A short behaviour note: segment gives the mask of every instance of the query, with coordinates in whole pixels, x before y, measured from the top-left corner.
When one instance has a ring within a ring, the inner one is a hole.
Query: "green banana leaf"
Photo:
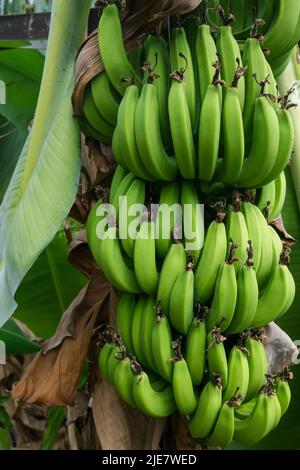
[[[13,124],[8,121],[2,116],[0,114],[0,165],[1,169],[0,176],[0,203],[1,203],[16,165],[22,148],[26,139],[28,132],[21,129],[16,128]]]
[[[19,304],[14,316],[20,320],[30,328],[36,335],[45,339],[51,336],[55,330],[62,314],[70,303],[87,281],[87,279],[67,261],[67,243],[63,232],[59,232],[54,239],[38,258],[23,280],[16,294],[16,299]]]
[[[90,4],[90,0],[75,2],[71,0],[54,0],[48,46],[40,92],[32,130],[24,146],[0,209],[0,326],[11,316],[17,306],[14,296],[20,283],[39,255],[52,240],[72,206],[76,194],[80,171],[80,132],[78,120],[73,117],[71,99],[74,83],[74,60],[85,31]]]
[[[0,104],[0,113],[4,116],[16,126],[24,130],[28,128],[29,123],[33,117],[37,102],[44,63],[44,56],[38,51],[31,49],[26,49],[18,48],[16,49],[4,49],[0,50],[0,80],[5,83],[6,99],[5,104]]]
[[[26,337],[19,328],[13,319],[9,319],[0,329],[0,340],[5,343],[6,350],[6,354],[23,354],[34,353],[39,351],[40,347],[38,344],[33,342]]]
[[[53,449],[56,437],[58,433],[60,428],[64,422],[66,417],[66,411],[64,407],[53,407],[49,409],[47,423],[44,433],[40,448],[42,450],[49,450]]]

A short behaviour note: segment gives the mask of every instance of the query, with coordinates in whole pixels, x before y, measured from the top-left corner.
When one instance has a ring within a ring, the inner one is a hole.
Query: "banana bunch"
[[[293,106],[289,99],[290,90],[286,96],[278,96],[276,82],[271,68],[264,55],[260,41],[254,34],[245,41],[242,54],[232,29],[224,19],[224,25],[220,26],[214,38],[207,24],[198,26],[195,40],[191,47],[183,27],[173,27],[169,49],[163,38],[150,36],[146,40],[146,61],[144,65],[145,76],[141,91],[133,78],[129,79],[127,87],[119,108],[117,123],[113,136],[113,152],[118,163],[139,177],[149,181],[173,181],[178,173],[187,180],[198,178],[204,182],[217,182],[242,188],[261,187],[277,178],[285,168],[291,156],[294,138],[293,126],[288,109]],[[260,171],[256,171],[259,163]]]
[[[98,360],[100,371],[104,378],[114,386],[122,399],[131,406],[137,407],[146,414],[155,417],[163,417],[172,414],[176,409],[181,413],[189,416],[188,425],[191,436],[198,439],[205,439],[212,445],[225,449],[234,440],[248,445],[253,444],[264,437],[276,427],[289,405],[291,396],[288,382],[293,376],[288,370],[274,377],[268,376],[267,356],[261,340],[259,330],[248,330],[241,335],[237,344],[226,351],[220,329],[217,325],[207,335],[206,324],[207,310],[198,305],[195,309],[196,315],[188,333],[184,353],[182,349],[181,340],[177,338],[172,343],[172,334],[167,320],[151,297],[140,297],[135,304],[134,296],[123,294],[119,302],[117,314],[117,326],[123,329],[123,337],[111,327],[102,333],[102,347]],[[126,310],[130,319],[125,319]],[[126,337],[127,344],[122,341]],[[147,339],[152,338],[152,344]]]
[[[162,184],[157,198],[162,204],[153,221],[146,206],[146,183],[119,167],[113,177],[110,196],[111,206],[98,203],[90,213],[87,225],[88,242],[94,257],[108,279],[118,290],[132,294],[144,293],[153,298],[174,329],[180,334],[187,335],[193,321],[194,306],[198,304],[208,306],[207,325],[210,330],[217,325],[227,334],[235,334],[250,328],[260,328],[278,319],[288,311],[295,297],[295,283],[288,266],[290,262],[290,249],[282,244],[280,237],[267,220],[270,200],[262,210],[236,191],[226,213],[219,210],[214,221],[210,222],[204,237],[205,217],[194,213],[199,204],[199,198],[195,186],[185,180],[180,186],[177,182]],[[177,217],[183,207],[184,241],[172,237],[178,228]],[[275,207],[280,207],[285,180],[281,175],[279,179],[279,189]],[[268,188],[263,188],[256,195],[257,200],[263,201]],[[174,201],[176,212],[160,212],[163,206],[172,207]],[[163,237],[162,221],[167,222],[167,236]],[[193,249],[187,249],[192,238]],[[185,232],[188,225],[192,236]],[[131,212],[133,207],[139,214]],[[115,213],[109,213],[112,207]],[[181,205],[175,201],[182,201]]]
[[[207,5],[203,4],[200,8],[200,14],[205,15],[210,26],[219,28],[224,20],[232,24],[233,33],[242,48],[244,41],[249,37],[254,21],[260,28],[260,39],[266,52],[266,56],[276,77],[278,77],[284,69],[288,62],[293,48],[300,40],[300,7],[298,0],[232,0],[229,4],[227,0],[209,0]]]
[[[181,24],[171,18],[169,34],[146,34],[143,45],[126,54],[119,9],[114,1],[103,7],[98,30],[99,48],[104,70],[88,84],[84,97],[82,127],[86,134],[111,146],[117,165],[111,180],[90,212],[86,226],[88,244],[95,260],[118,293],[115,328],[108,326],[100,335],[99,366],[102,376],[115,387],[122,400],[152,417],[165,417],[177,410],[187,416],[190,435],[219,448],[227,448],[233,440],[246,445],[253,445],[274,429],[289,406],[291,395],[288,381],[292,378],[290,371],[283,371],[277,376],[268,376],[268,360],[262,340],[263,327],[287,313],[295,297],[295,282],[289,269],[290,252],[271,222],[280,216],[286,196],[285,168],[291,157],[294,141],[294,129],[290,114],[292,89],[279,97],[275,78],[288,60],[291,48],[300,38],[300,1],[292,0],[287,10],[287,0],[211,0],[200,4],[200,22],[190,17]]]
[[[273,0],[271,10],[267,1],[259,2],[258,13],[270,17],[264,28],[264,42],[259,31],[263,21],[255,20],[253,27],[252,8],[254,1],[229,4],[233,12],[228,12],[227,1],[218,3],[212,0],[213,11],[204,4],[201,18],[205,22],[215,16],[219,18],[217,32],[212,34],[208,23],[195,26],[193,40],[183,26],[176,24],[171,28],[169,45],[162,36],[149,35],[143,44],[127,56],[125,48],[118,7],[113,3],[104,7],[99,23],[98,32],[100,54],[105,70],[89,82],[84,96],[82,125],[85,132],[102,142],[112,144],[114,158],[125,170],[146,181],[174,181],[179,173],[186,180],[199,179],[203,182],[217,182],[242,188],[260,188],[275,180],[285,168],[291,156],[294,138],[293,126],[288,110],[292,105],[288,96],[278,96],[276,83],[271,67],[264,54],[265,48],[269,48],[271,63],[278,61],[282,55],[289,54],[290,45],[285,45],[287,35],[293,36],[288,43],[298,42],[293,30],[299,30],[300,8],[297,0],[289,8],[289,21],[285,20],[286,0]],[[241,25],[246,26],[247,37],[241,46],[238,39]],[[280,36],[284,30],[284,41]],[[258,164],[261,171],[256,171]]]
[[[98,203],[90,213],[87,224],[88,241],[92,254],[109,281],[119,290],[135,294],[143,292],[153,296],[158,295],[158,299],[162,304],[163,312],[169,312],[170,295],[173,288],[172,279],[169,274],[171,269],[175,282],[179,273],[179,266],[184,266],[181,270],[185,272],[187,254],[191,260],[190,267],[182,279],[178,281],[180,294],[182,282],[184,277],[188,289],[194,286],[193,275],[193,267],[197,265],[204,240],[204,215],[196,186],[185,181],[167,183],[151,186],[156,193],[158,205],[148,203],[148,192],[152,190],[143,179],[139,179],[119,165],[116,170],[112,179],[109,197],[109,203]],[[184,316],[182,328],[187,329],[191,320],[191,314],[189,310]],[[189,295],[192,305],[194,300],[194,294],[193,289]],[[154,200],[153,194],[150,199]]]

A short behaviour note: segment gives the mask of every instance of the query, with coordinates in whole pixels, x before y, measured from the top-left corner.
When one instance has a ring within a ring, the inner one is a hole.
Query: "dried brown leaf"
[[[67,425],[69,425],[74,422],[79,418],[84,417],[87,413],[88,406],[89,404],[90,398],[87,392],[83,391],[79,391],[81,392],[77,392],[74,405],[69,407],[68,406]]]
[[[77,238],[72,241],[69,246],[68,261],[77,269],[82,272],[85,276],[89,277],[95,272],[99,271],[99,267],[93,257],[88,246],[86,239],[86,231],[82,230],[77,234]]]
[[[14,418],[16,418],[23,423],[23,425],[32,430],[40,432],[43,432],[45,428],[46,420],[46,415],[44,412],[44,419],[37,417],[31,412],[31,408],[27,408],[23,406],[20,406],[17,413]]]
[[[286,231],[283,220],[281,215],[278,216],[278,217],[270,222],[270,224],[278,233],[283,242],[284,243],[288,245],[292,245],[296,243],[296,242],[295,238]]]
[[[42,351],[38,353],[30,365],[21,381],[13,388],[12,397],[31,403],[35,402],[42,403],[48,406],[61,405],[73,405],[76,395],[76,389],[83,362],[86,357],[94,325],[99,314],[105,318],[110,315],[106,310],[113,302],[105,302],[110,296],[115,297],[113,289],[100,271],[92,274],[91,278],[88,284],[79,294],[66,311],[63,316],[54,336],[44,343]]]
[[[109,384],[101,378],[96,385],[94,390],[92,406],[94,421],[102,450],[150,450],[159,449],[159,444],[165,423],[164,419],[156,419],[146,416],[140,411],[125,404],[119,397],[113,386]]]
[[[92,406],[94,420],[99,440],[103,450],[127,450],[132,449],[131,435],[129,421],[123,408],[120,400],[113,386],[104,381],[104,380],[99,381],[94,390]]]
[[[172,417],[172,428],[175,435],[176,450],[202,450],[201,445],[196,442],[189,434],[186,417],[177,412]]]
[[[167,418],[157,418],[159,419],[154,419],[150,420],[148,425],[146,438],[144,450],[159,450],[160,448],[160,442],[166,426]]]
[[[87,178],[87,187],[85,188],[85,192],[90,191],[94,186],[98,184],[110,174],[114,170],[115,166],[115,161],[112,154],[111,146],[103,145],[91,138],[87,138],[86,141],[85,150],[82,154],[82,166],[84,169],[85,174]]]

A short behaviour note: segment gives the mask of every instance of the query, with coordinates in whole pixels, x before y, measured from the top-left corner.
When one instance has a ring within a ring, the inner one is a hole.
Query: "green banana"
[[[187,100],[186,88],[189,84],[184,82],[184,75],[183,71],[176,71],[171,74],[172,82],[169,93],[168,102],[169,115],[172,139],[175,156],[178,167],[182,177],[188,179],[195,179],[196,173],[196,153],[193,138],[193,130],[192,123],[190,118]]]
[[[115,127],[117,123],[117,119],[119,106],[120,102],[118,97],[110,82],[106,72],[102,72],[91,80],[91,92],[94,103],[97,110],[109,124]]]
[[[147,365],[151,370],[156,370],[153,352],[152,347],[152,334],[154,326],[156,320],[155,307],[155,300],[151,297],[147,297],[143,311],[143,315],[141,321],[140,329],[141,343],[142,355],[145,361],[145,365]]]
[[[249,417],[253,411],[254,408],[258,399],[259,395],[256,395],[255,397],[250,400],[246,402],[244,402],[238,407],[236,409],[234,413],[236,418],[237,418],[240,420],[244,420],[244,419]]]
[[[171,67],[172,71],[178,71],[185,70],[184,78],[185,86],[185,91],[188,109],[189,109],[190,118],[192,129],[195,127],[196,113],[196,98],[195,81],[193,63],[191,53],[184,28],[180,27],[176,27],[171,30],[170,57]]]
[[[92,252],[96,250],[95,249],[97,243],[96,232],[96,228],[95,226],[98,221],[97,220],[97,210],[98,208],[102,203],[101,199],[94,204],[90,210],[86,224],[86,228],[87,240],[89,246]]]
[[[128,356],[124,356],[124,357],[120,359],[113,373],[113,383],[116,389],[122,400],[131,406],[135,407],[136,406],[133,394],[133,383],[135,376],[132,370],[131,366],[131,362]]]
[[[141,372],[133,379],[133,394],[134,400],[137,406],[146,414],[157,418],[171,415],[176,409],[176,405],[174,399],[174,397],[171,386],[165,390],[161,392],[155,391],[152,387],[149,381],[147,374],[145,372]]]
[[[287,67],[287,66],[291,59],[292,53],[291,55],[291,51],[287,51],[284,55],[277,58],[273,60],[271,64],[274,77],[276,77],[277,80],[283,72],[284,72]]]
[[[106,137],[108,142],[111,141],[114,131],[114,127],[109,124],[98,111],[94,103],[90,87],[88,86],[85,91],[84,99],[83,104],[83,113],[86,119],[93,128],[102,136]]]
[[[221,77],[227,84],[232,82],[235,76],[237,63],[242,67],[242,60],[238,43],[234,37],[232,31],[231,26],[221,26],[219,29],[217,44],[218,49],[220,53],[222,65],[221,73]],[[239,81],[239,85],[237,91],[241,112],[243,111],[245,98],[245,80],[242,75]]]
[[[124,177],[119,183],[118,187],[116,187],[115,191],[111,192],[110,195],[109,203],[114,207],[116,214],[116,218],[118,218],[119,210],[120,197],[124,196],[133,182],[136,178],[135,177],[131,172],[127,172],[127,173]]]
[[[285,201],[286,193],[286,180],[284,171],[282,171],[278,177],[274,180],[275,190],[275,198],[272,210],[269,213],[269,219],[272,220],[276,218],[280,215]]]
[[[215,446],[219,447],[223,449],[229,446],[232,441],[234,434],[234,410],[236,406],[238,406],[239,401],[239,397],[237,396],[225,402],[222,406],[215,425],[212,433],[208,439],[209,443]]]
[[[121,166],[128,174],[129,169],[128,169],[123,156],[120,139],[119,140],[118,124],[113,134],[112,140],[111,142],[112,150],[112,154],[116,161],[119,166]]]
[[[214,374],[218,374],[221,378],[222,389],[226,388],[228,377],[228,366],[225,349],[223,342],[227,339],[221,335],[220,327],[216,326],[207,334],[207,352],[208,370],[211,377]]]
[[[171,362],[171,358],[173,357],[172,338],[171,332],[168,320],[166,316],[162,314],[158,307],[156,319],[153,329],[152,334],[152,349],[156,368],[161,377],[165,379],[168,383],[172,381],[173,364]]]
[[[172,386],[176,405],[180,413],[185,414],[191,414],[195,409],[197,405],[191,377],[187,363],[183,357],[175,357],[174,360],[172,380]]]
[[[121,336],[124,343],[126,347],[126,352],[132,352],[134,351],[132,343],[131,334],[132,322],[135,309],[135,297],[131,294],[123,293],[120,297],[117,308],[116,315],[116,323],[117,327],[120,331]]]
[[[115,386],[114,379],[114,374],[116,369],[119,364],[119,361],[123,358],[125,353],[124,352],[120,347],[119,345],[116,345],[111,351],[110,355],[108,356],[106,365],[107,371],[107,378],[108,382]]]
[[[149,382],[151,382],[151,386],[155,391],[160,392],[164,391],[165,390],[170,386],[168,382],[167,382],[163,379],[158,376],[156,377],[159,377],[152,381]],[[148,378],[149,376],[150,370],[149,372],[148,370]]]
[[[273,210],[273,206],[275,201],[275,182],[273,179],[271,182],[261,187],[256,193],[256,205],[260,208],[258,209],[263,210],[268,206],[268,210],[269,214]],[[269,215],[268,219],[270,219]]]
[[[276,178],[269,183],[265,185],[259,190],[259,194],[256,200],[257,206],[262,210],[267,207],[268,211],[268,220],[272,221],[279,216],[283,207],[285,199],[286,193],[286,180],[284,170]]]
[[[257,2],[257,18],[262,19],[264,20],[265,24],[261,25],[261,30],[263,34],[269,29],[270,25],[272,22],[275,14],[276,4],[277,0],[272,0],[266,1],[265,0]]]
[[[145,358],[143,352],[143,348],[142,341],[143,341],[141,333],[141,327],[143,320],[144,316],[144,312],[147,300],[147,296],[139,296],[132,314],[131,329],[131,340],[132,344],[133,352],[138,361],[145,363]]]
[[[230,352],[228,362],[228,381],[223,393],[223,402],[229,400],[237,391],[237,389],[242,401],[245,399],[247,393],[249,382],[249,368],[246,354],[248,353],[242,348],[238,346],[233,346]]]
[[[194,291],[194,283],[193,264],[189,262],[185,270],[180,273],[175,282],[171,293],[169,307],[169,318],[170,322],[175,329],[181,333],[186,335],[190,327],[193,317]]]
[[[144,292],[150,295],[155,295],[156,293],[159,277],[156,265],[155,242],[155,226],[153,221],[144,220],[141,224],[134,245],[134,268],[138,282]]]
[[[222,404],[222,393],[218,375],[211,380],[212,381],[207,382],[202,391],[198,400],[196,411],[191,416],[188,423],[188,428],[192,437],[197,438],[203,438],[211,434],[217,420]]]
[[[270,396],[263,391],[259,395],[253,410],[249,417],[243,420],[235,419],[235,423],[234,440],[243,444],[248,445],[254,444],[260,440],[272,430],[274,422],[274,411],[273,402]]]
[[[216,325],[220,324],[220,330],[225,331],[231,323],[236,308],[237,292],[237,288],[236,275],[234,265],[233,251],[230,249],[228,259],[220,266],[218,273],[213,298],[209,312],[206,320],[208,329],[212,329]],[[231,295],[228,295],[229,291]]]
[[[250,152],[248,157],[245,161],[240,175],[236,182],[239,187],[253,187],[260,186],[271,170],[275,162],[279,146],[279,124],[276,111],[269,101],[269,99],[263,95],[258,97],[256,100],[253,123],[253,138]]]
[[[217,51],[215,43],[213,38],[210,32],[210,28],[208,24],[203,24],[199,26],[197,35],[195,53],[196,51],[196,62],[199,80],[200,107],[202,107],[208,88],[212,81],[214,74],[214,70],[212,64],[216,59],[217,55]]]
[[[202,105],[200,115],[198,139],[198,179],[206,181],[211,181],[214,175],[217,165],[219,149],[219,144],[221,132],[222,102],[222,88],[223,82],[219,80],[220,68],[220,63],[216,61],[213,65],[215,69],[211,84],[208,86]]]
[[[157,256],[163,260],[165,259],[172,243],[172,238],[176,238],[176,225],[180,212],[180,183],[177,181],[168,183],[164,183],[161,188],[159,199],[159,204],[156,216],[156,233],[155,244]]]
[[[273,67],[273,63],[279,60],[284,60],[285,55],[290,52],[291,52],[295,45],[299,42],[300,38],[300,11],[298,15],[298,20],[296,24],[295,28],[287,42],[286,43],[286,39],[284,42],[285,42],[283,49],[281,51],[280,55],[274,60],[273,61],[271,57],[270,63],[271,62]]]
[[[118,191],[119,186],[125,177],[128,173],[129,172],[120,165],[117,165],[117,166],[113,175],[110,186],[110,201],[113,201],[117,191]]]
[[[275,14],[275,17],[269,29],[265,35],[263,44],[265,48],[269,49],[270,53],[267,59],[271,60],[281,55],[285,50],[285,45],[290,39],[298,23],[300,11],[300,5],[298,0],[289,0],[288,5],[286,0],[278,0],[277,5],[278,10]]]
[[[242,267],[245,263],[247,259],[247,251],[249,236],[247,226],[244,215],[240,210],[241,206],[240,207],[239,195],[236,200],[231,207],[228,215],[226,224],[227,236],[229,248],[231,241],[237,246],[235,249],[235,257],[237,258],[234,264],[235,270],[238,272]]]
[[[107,343],[109,342],[105,343],[100,352],[98,358],[98,366],[101,373],[105,380],[109,381],[108,376],[109,378],[109,373],[107,369],[107,362],[110,355],[112,351],[115,347],[115,343]]]
[[[164,148],[161,133],[159,111],[157,96],[157,89],[151,81],[144,85],[136,108],[135,121],[136,141],[139,153],[147,170],[156,178],[165,181],[172,181],[176,178],[177,170],[177,165],[174,157],[169,157]]]
[[[105,238],[101,239],[99,245],[99,253],[100,265],[105,275],[110,282],[121,291],[132,293],[141,293],[141,288],[138,283],[135,273],[131,268],[127,266],[121,250],[117,229],[113,226],[108,228],[105,234]]]
[[[275,267],[263,294],[259,298],[256,313],[251,325],[254,328],[259,328],[281,317],[290,307],[294,299],[295,293],[295,283],[292,275],[287,265],[289,262],[289,257],[283,249],[279,262]]]
[[[135,179],[131,184],[126,193],[122,195],[120,199],[119,208],[119,238],[121,242],[123,248],[126,254],[132,259],[134,254],[135,237],[136,235],[134,230],[132,230],[131,223],[136,220],[138,214],[132,214],[133,206],[134,206],[138,209],[139,207],[139,213],[142,213],[144,209],[145,195],[145,182],[139,179]]]
[[[286,412],[289,406],[291,399],[291,392],[288,381],[284,378],[280,378],[277,380],[276,385],[276,389],[277,397],[280,403],[281,409],[281,416],[283,416]]]
[[[131,64],[126,54],[121,23],[118,8],[115,4],[110,4],[104,7],[99,23],[98,28],[99,47],[100,53],[104,66],[106,72],[112,84],[118,92],[122,95],[124,94],[127,83],[121,81],[121,77],[133,77],[138,87],[140,88],[142,84],[140,79]]]
[[[252,204],[250,209],[256,214],[259,226],[260,231],[261,249],[261,255],[260,262],[256,270],[257,278],[259,287],[263,286],[269,278],[270,273],[272,269],[273,261],[273,253],[272,240],[268,226],[268,224],[262,212],[256,205]]]
[[[276,391],[275,389],[271,396],[273,403],[274,413],[273,411],[274,416],[274,420],[272,430],[276,428],[279,423],[282,416],[281,405],[276,393]]]
[[[184,180],[182,181],[181,196],[181,201],[183,217],[183,224],[185,245],[185,249],[190,253],[193,258],[194,266],[197,266],[201,250],[204,243],[204,211],[201,205],[194,182]]]
[[[249,353],[247,357],[248,364],[249,368],[249,380],[248,389],[246,394],[245,401],[247,402],[255,397],[260,391],[265,383],[266,377],[268,370],[268,363],[266,354],[265,349],[260,338],[255,336],[249,337],[245,340],[245,347]]]
[[[243,331],[251,325],[257,309],[259,290],[255,271],[253,268],[252,254],[253,250],[251,242],[249,240],[248,257],[244,266],[239,271],[237,279],[237,298],[233,317],[226,331],[227,334],[238,333]]]
[[[157,90],[157,98],[159,111],[161,132],[164,144],[168,149],[171,145],[171,136],[169,119],[168,108],[168,97],[170,81],[170,64],[167,43],[161,36],[153,36],[149,35],[144,44],[146,55],[146,60],[148,64],[152,64],[153,68],[155,67],[155,72],[159,77],[153,82]]]
[[[293,148],[294,138],[294,129],[292,119],[289,111],[282,107],[277,112],[277,116],[279,124],[279,131],[280,131],[278,152],[276,157],[275,162],[271,170],[268,174],[264,182],[266,184],[277,178],[283,171],[287,165],[291,157]]]
[[[206,364],[206,344],[207,332],[205,320],[201,315],[203,310],[199,304],[195,307],[199,310],[193,320],[190,327],[187,335],[186,344],[185,356],[192,382],[194,386],[199,385],[202,381],[204,375]]]
[[[219,212],[215,220],[211,222],[206,232],[204,244],[199,262],[194,276],[195,286],[195,300],[203,304],[207,302],[211,297],[213,293],[215,284],[217,277],[219,268],[225,260],[227,249],[227,244],[226,229],[223,220],[226,214]]]
[[[139,154],[136,142],[135,129],[135,119],[137,106],[139,98],[139,91],[136,85],[133,84],[127,88],[119,108],[118,119],[118,137],[122,155],[126,167],[135,175],[146,180],[153,181],[155,178],[147,171]]]
[[[109,205],[104,205],[101,199],[93,207],[93,208],[90,212],[86,228],[87,232],[87,238],[90,250],[97,264],[100,266],[102,262],[100,255],[101,237],[99,239],[98,228],[99,223],[104,224],[102,223],[107,222],[107,218],[110,213],[110,209]],[[99,210],[102,213],[99,216]]]
[[[252,203],[248,201],[243,201],[241,208],[241,212],[243,213],[245,220],[248,232],[249,240],[251,240],[252,245],[253,249],[253,267],[257,276],[260,265],[262,253],[262,248],[261,233],[260,224],[256,212]]]
[[[245,149],[244,138],[244,132],[242,111],[239,99],[239,93],[240,81],[243,76],[244,72],[243,68],[238,67],[235,77],[231,84],[231,86],[224,89],[224,94],[222,112],[222,131],[224,146],[223,158],[218,163],[216,174],[216,178],[227,184],[231,184],[235,182],[239,176],[241,172],[244,160]]]
[[[157,294],[157,302],[160,306],[162,311],[165,315],[169,315],[169,310],[170,298],[172,290],[177,278],[180,273],[184,272],[186,265],[186,256],[184,248],[181,243],[173,243],[171,246],[163,263],[159,279]]]
[[[86,225],[87,241],[91,252],[97,264],[101,263],[99,256],[99,247],[100,241],[97,235],[97,226],[99,221],[102,221],[105,216],[98,217],[98,212],[103,206],[103,202],[100,198],[100,200],[96,202],[90,211]],[[106,212],[109,213],[109,211]]]
[[[247,68],[245,79],[245,101],[243,113],[244,128],[246,140],[252,140],[253,133],[252,129],[253,125],[253,116],[256,105],[256,101],[260,94],[261,90],[259,83],[262,82],[269,73],[267,62],[258,39],[251,37],[245,41],[243,53],[243,63]],[[255,74],[256,79],[254,79],[253,74]]]
[[[80,119],[80,126],[81,130],[84,134],[86,137],[90,137],[97,141],[101,142],[108,145],[112,145],[112,140],[110,137],[102,135],[91,125],[89,121],[83,117],[81,118]]]

